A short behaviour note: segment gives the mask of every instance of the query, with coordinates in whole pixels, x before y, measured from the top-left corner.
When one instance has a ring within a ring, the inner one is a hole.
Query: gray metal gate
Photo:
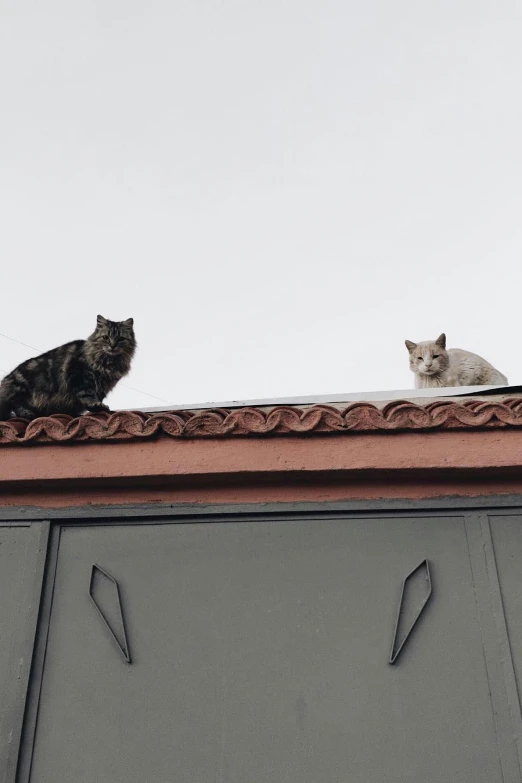
[[[518,510],[419,510],[407,512],[238,513],[225,516],[136,518],[132,516],[56,523],[51,539],[17,777],[18,783],[246,783],[318,783],[441,783],[521,783],[521,723],[517,681],[522,675],[522,517]],[[15,653],[5,665],[5,638],[18,638],[22,614],[13,607],[22,595],[12,563],[24,558],[34,566],[37,549],[34,532],[31,546],[13,543],[4,569],[3,544],[0,548],[2,594],[11,583],[15,594],[3,604],[0,664],[11,697],[1,705],[2,726],[25,705],[25,695],[12,688]],[[2,544],[22,534],[0,527]],[[10,743],[3,727],[2,759]],[[30,645],[31,621],[26,621],[25,643]]]

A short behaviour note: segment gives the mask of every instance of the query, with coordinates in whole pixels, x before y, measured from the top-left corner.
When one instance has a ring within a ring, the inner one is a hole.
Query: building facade
[[[0,423],[0,783],[211,783],[318,783],[440,783],[522,783],[522,724],[519,693],[522,679],[522,394],[369,402],[262,406],[66,417]]]

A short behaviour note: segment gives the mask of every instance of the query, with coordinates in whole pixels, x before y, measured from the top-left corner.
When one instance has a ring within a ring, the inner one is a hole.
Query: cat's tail
[[[4,381],[0,385],[0,421],[5,421],[10,417],[11,411],[11,395],[7,386]]]

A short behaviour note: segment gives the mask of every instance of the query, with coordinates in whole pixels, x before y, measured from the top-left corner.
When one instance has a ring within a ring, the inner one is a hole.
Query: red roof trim
[[[0,422],[0,444],[115,440],[152,438],[156,436],[165,436],[177,438],[256,436],[270,436],[280,434],[312,435],[316,433],[332,433],[404,431],[522,427],[522,396],[502,401],[468,400],[464,402],[440,400],[421,405],[406,401],[393,401],[381,408],[367,402],[356,402],[343,409],[325,405],[317,405],[305,408],[286,406],[276,406],[270,409],[248,407],[237,409],[219,409],[150,413],[121,411],[110,414],[90,414],[73,419],[63,415],[55,415],[28,422],[21,419]]]

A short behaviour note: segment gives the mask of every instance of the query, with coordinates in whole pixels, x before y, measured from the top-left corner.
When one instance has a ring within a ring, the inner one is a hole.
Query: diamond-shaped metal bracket
[[[116,580],[99,566],[95,564],[92,567],[89,585],[89,595],[101,618],[109,630],[121,653],[125,659],[130,665],[131,661],[122,608],[121,598],[118,584]],[[93,594],[96,579],[101,575],[112,583],[115,601],[117,608],[117,615],[120,627],[121,637],[121,642],[100,606],[97,602]]]
[[[432,595],[432,585],[430,569],[428,560],[424,559],[414,570],[407,575],[403,582],[394,632],[392,645],[390,653],[389,662],[391,665],[395,664],[400,654],[430,599]],[[402,611],[406,592],[410,581],[420,570],[424,570],[427,583],[427,594],[422,604],[418,609],[415,617],[399,646],[396,647]]]

